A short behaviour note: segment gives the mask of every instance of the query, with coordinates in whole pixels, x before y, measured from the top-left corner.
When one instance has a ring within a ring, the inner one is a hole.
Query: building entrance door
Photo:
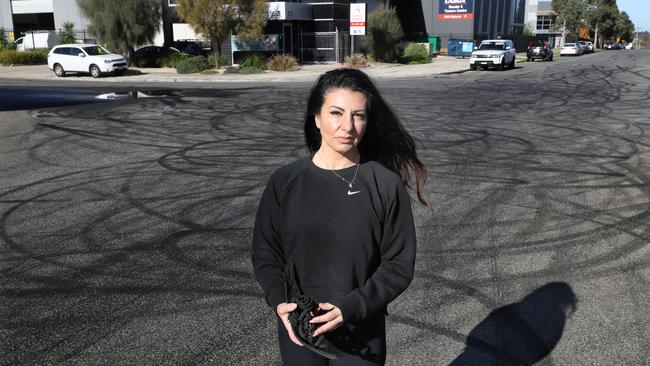
[[[292,24],[290,23],[283,23],[283,40],[282,42],[283,52],[289,54],[293,54],[293,45],[292,28]]]

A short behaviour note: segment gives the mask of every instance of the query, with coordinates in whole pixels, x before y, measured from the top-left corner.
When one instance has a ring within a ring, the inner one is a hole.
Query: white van
[[[27,32],[26,35],[15,40],[14,43],[18,51],[24,51],[34,49],[48,49],[54,46],[59,43],[60,36],[56,32],[52,31],[35,31],[31,32]]]

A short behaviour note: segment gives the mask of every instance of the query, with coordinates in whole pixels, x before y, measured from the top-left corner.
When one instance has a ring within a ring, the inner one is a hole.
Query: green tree
[[[568,34],[577,33],[582,23],[581,19],[582,19],[585,8],[585,0],[552,0],[552,8],[556,15],[556,21],[553,28],[560,31],[562,35],[561,45],[563,45]]]
[[[635,28],[633,22],[629,19],[629,15],[624,11],[619,13],[617,19],[616,17],[614,28],[617,36],[624,40],[629,41],[633,39],[633,35]]]
[[[216,67],[219,68],[222,51],[221,47],[224,41],[230,38],[232,32],[245,39],[251,40],[262,36],[266,24],[267,10],[266,2],[262,0],[179,0],[177,10],[179,17],[192,26],[196,32],[201,34],[209,40],[212,51],[215,56]]]
[[[6,35],[5,29],[2,27],[0,27],[0,49],[10,48],[9,47],[9,41]]]
[[[89,32],[96,36],[101,43],[105,43],[110,49],[117,50],[129,57],[133,56],[135,46],[151,43],[160,27],[162,15],[161,0],[125,0],[117,1],[95,0],[77,0],[80,10],[90,21]]]
[[[76,37],[74,31],[74,25],[72,22],[68,21],[63,24],[63,33],[60,41],[61,41],[62,44],[68,44],[75,43],[76,41]]]
[[[399,53],[396,46],[403,36],[403,30],[395,9],[381,7],[368,15],[366,34],[364,40],[370,55],[377,61],[389,62],[395,60]]]
[[[596,47],[603,44],[602,40],[605,38],[611,38],[614,33],[615,21],[617,18],[619,13],[616,0],[586,0],[584,16],[585,23],[595,32],[595,41],[594,43]]]

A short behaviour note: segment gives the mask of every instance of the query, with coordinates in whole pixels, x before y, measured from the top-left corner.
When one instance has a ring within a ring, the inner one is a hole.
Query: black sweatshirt
[[[295,260],[297,275],[303,292],[314,297],[317,302],[328,302],[340,308],[345,323],[356,323],[386,310],[387,305],[407,288],[413,277],[416,248],[415,232],[409,196],[399,176],[376,162],[372,161],[361,164],[352,189],[331,171],[317,167],[309,156],[281,168],[272,175],[262,196],[255,221],[252,248],[252,261],[256,278],[263,290],[268,304],[274,309],[285,300],[283,277],[286,260],[292,255]],[[356,166],[335,171],[349,182],[354,175]]]

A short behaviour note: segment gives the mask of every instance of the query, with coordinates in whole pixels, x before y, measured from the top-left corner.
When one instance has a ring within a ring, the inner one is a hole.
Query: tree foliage
[[[586,0],[584,16],[585,24],[589,26],[596,34],[596,39],[604,39],[611,40],[618,37],[631,41],[635,27],[626,12],[619,11],[616,0]]]
[[[76,37],[74,31],[74,23],[68,21],[63,24],[63,34],[60,41],[63,44],[68,44],[75,43],[76,41]]]
[[[179,0],[177,9],[178,15],[199,33],[208,39],[218,67],[221,54],[221,46],[225,40],[229,39],[231,33],[235,33],[239,36],[246,39],[254,39],[263,35],[263,31],[266,24],[267,10],[266,2],[262,0]]]
[[[366,35],[364,39],[370,55],[377,61],[389,62],[395,60],[399,54],[396,46],[403,36],[403,29],[395,9],[390,9],[381,7],[368,15]]]
[[[101,43],[105,43],[109,49],[118,50],[130,58],[133,54],[135,46],[152,43],[155,36],[160,27],[162,15],[161,0],[125,0],[117,1],[95,0],[77,0],[81,12],[90,20],[89,31],[98,38]]]
[[[585,8],[585,4],[584,0],[552,0],[552,8],[556,15],[556,21],[553,27],[562,33],[562,44],[564,44],[566,36],[573,33],[577,33],[582,23],[581,19],[582,19]]]

